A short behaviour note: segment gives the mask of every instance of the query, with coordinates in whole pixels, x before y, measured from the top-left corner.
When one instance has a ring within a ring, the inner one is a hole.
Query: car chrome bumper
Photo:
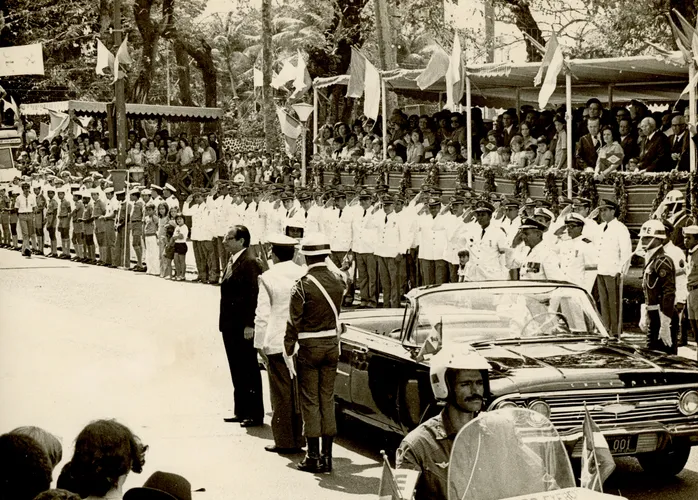
[[[687,439],[692,446],[698,446],[698,422],[694,423],[672,424],[665,425],[657,422],[646,424],[608,427],[600,426],[603,434],[606,438],[638,435],[636,451],[628,453],[614,453],[614,456],[634,455],[656,451],[665,448],[672,439],[679,438]],[[583,434],[581,429],[568,433],[562,434],[561,439],[573,458],[581,457],[582,452]]]

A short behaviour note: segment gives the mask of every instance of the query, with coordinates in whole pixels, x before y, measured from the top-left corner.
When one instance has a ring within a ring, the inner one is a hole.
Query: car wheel
[[[676,440],[663,450],[650,453],[642,454],[638,455],[637,458],[645,472],[658,477],[672,477],[680,473],[683,469],[689,458],[691,447],[688,442]]]

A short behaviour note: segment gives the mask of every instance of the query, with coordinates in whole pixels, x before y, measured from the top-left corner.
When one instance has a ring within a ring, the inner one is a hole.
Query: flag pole
[[[114,75],[117,79],[115,83],[115,103],[116,125],[117,163],[117,168],[121,169],[125,169],[125,160],[127,132],[126,115],[124,88],[124,78],[118,78],[118,74]],[[122,40],[121,9],[121,0],[114,0],[113,12],[114,18],[113,25],[114,23],[114,43],[117,48],[121,46]],[[118,60],[115,64],[118,73]]]
[[[317,155],[317,143],[316,143],[318,135],[318,89],[313,85],[313,155]]]
[[[387,124],[386,87],[384,78],[380,77],[381,85],[381,95],[382,117],[382,125],[383,145],[382,143],[383,151],[383,160],[387,160]]]
[[[124,199],[125,207],[125,214],[124,239],[123,258],[122,262],[124,269],[130,267],[130,258],[128,263],[126,258],[130,251],[129,228],[128,223],[129,215],[130,183],[130,171],[127,170],[126,175],[126,180],[125,201]]]
[[[467,136],[467,152],[468,174],[468,187],[471,188],[473,183],[472,176],[473,153],[472,148],[473,147],[472,140],[472,110],[471,87],[471,82],[468,74],[466,73],[465,77],[466,91],[466,102]]]
[[[689,120],[691,124],[696,125],[696,84],[690,86],[689,93]],[[690,166],[690,171],[695,174],[696,171],[696,149],[694,141],[689,140]],[[689,66],[689,81],[693,82],[695,77],[696,69],[696,64],[692,60]]]
[[[567,197],[572,199],[573,193],[573,155],[572,120],[572,89],[571,80],[572,76],[569,66],[569,61],[565,58],[566,101],[566,127],[567,135],[566,139],[567,159],[567,167],[568,171],[567,182]]]

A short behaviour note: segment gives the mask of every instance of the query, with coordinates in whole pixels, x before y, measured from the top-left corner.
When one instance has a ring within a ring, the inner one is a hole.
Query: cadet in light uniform
[[[557,252],[560,250],[557,246],[559,239],[555,232],[551,230],[551,225],[553,222],[555,217],[552,211],[543,207],[539,207],[534,210],[534,218],[546,226],[546,230],[543,235],[544,239],[553,251]]]
[[[583,236],[589,239],[596,245],[600,237],[598,224],[591,215],[591,200],[582,197],[573,199],[573,212],[577,213],[586,219],[583,232]]]
[[[596,278],[597,262],[597,257],[596,248],[590,240],[582,235],[585,219],[577,213],[570,213],[565,218],[565,223],[568,239],[562,240],[559,244],[559,250],[561,270],[570,282],[584,287],[587,292],[591,293]]]
[[[404,263],[405,276],[403,292],[403,296],[411,289],[417,287],[419,282],[418,259],[419,229],[419,218],[417,214],[419,210],[416,206],[416,198],[409,200],[401,198],[396,199],[395,210],[400,217],[401,231],[405,236],[407,250]]]
[[[105,255],[102,259],[104,266],[113,267],[117,267],[116,254],[116,237],[115,220],[119,209],[119,205],[114,195],[114,189],[111,185],[104,189],[105,199],[105,212],[103,216],[104,235]]]
[[[106,256],[107,252],[106,248],[105,227],[104,216],[106,213],[106,195],[103,201],[100,196],[105,195],[98,189],[94,189],[91,194],[93,207],[92,214],[94,221],[94,232],[98,247],[99,247],[99,258],[98,265],[106,265]]]
[[[44,255],[44,230],[45,220],[44,216],[47,203],[42,191],[42,186],[38,183],[33,185],[33,189],[36,201],[36,205],[33,210],[33,220],[34,234],[32,235],[34,253],[38,255]]]
[[[366,190],[362,190],[359,194],[360,203],[362,211],[357,213],[353,220],[352,241],[352,250],[356,262],[361,299],[361,307],[377,308],[377,266],[374,254],[374,250],[378,234],[378,224],[372,205],[372,195]]]
[[[190,239],[192,243],[197,271],[197,278],[192,282],[208,282],[208,262],[204,254],[202,245],[203,241],[211,241],[211,235],[206,228],[203,199],[200,191],[197,190],[188,196],[183,205],[183,215],[191,217]]]
[[[58,218],[59,204],[56,198],[56,188],[52,186],[48,186],[46,190],[48,198],[46,213],[46,229],[49,236],[51,247],[51,251],[48,257],[58,257],[56,231],[58,224]]]
[[[84,240],[83,223],[82,221],[84,213],[84,205],[82,201],[82,194],[77,188],[73,193],[73,199],[74,203],[72,212],[73,232],[73,243],[75,250],[75,261],[83,262],[85,258],[84,245]]]
[[[394,211],[394,199],[386,193],[382,198],[383,209],[377,211],[378,223],[378,236],[374,253],[378,265],[380,280],[380,287],[383,293],[383,305],[387,308],[399,308],[402,294],[402,285],[397,267],[403,263],[405,248],[404,238],[400,231],[399,216]]]
[[[170,208],[176,208],[178,212],[180,209],[180,204],[174,193],[178,192],[174,189],[176,188],[167,182],[163,188],[163,196],[166,202]]]
[[[93,210],[94,212],[94,206],[92,198],[92,188],[89,190],[83,190],[83,200],[84,210],[82,219],[83,225],[83,236],[87,262],[92,264],[96,263],[94,233],[95,228]]]
[[[69,190],[69,186],[66,186],[58,191],[59,204],[58,219],[58,229],[61,240],[61,247],[62,253],[60,257],[62,259],[70,259],[70,225],[72,209],[71,203],[68,197]]]
[[[684,242],[687,248],[688,257],[687,276],[687,287],[688,293],[686,305],[688,319],[695,339],[698,339],[698,225],[685,226],[682,232],[684,237]]]
[[[341,268],[344,260],[352,245],[353,225],[353,217],[356,212],[355,208],[347,206],[347,198],[345,193],[341,191],[337,191],[334,196],[336,208],[328,211],[326,218],[329,233],[328,237],[331,249],[331,258],[335,265]]]
[[[566,276],[561,272],[559,256],[543,240],[543,233],[547,229],[545,225],[533,218],[525,218],[522,222],[519,233],[514,240],[515,247],[522,240],[530,250],[528,252],[518,251],[514,248],[506,250],[507,267],[511,269],[519,269],[519,280],[550,280],[567,281]]]
[[[122,190],[115,193],[118,204],[118,210],[115,219],[116,242],[115,261],[115,266],[120,267],[130,268],[130,231],[126,225],[127,219],[130,218],[131,203],[125,199],[125,191]]]
[[[136,272],[146,272],[143,263],[143,223],[145,212],[145,206],[142,200],[140,200],[140,191],[134,188],[130,193],[132,205],[131,213],[129,219],[129,228],[131,235],[133,248],[136,255],[136,266],[132,269]],[[131,266],[129,261],[127,267]],[[178,201],[176,206],[179,207]]]
[[[501,256],[505,254],[509,247],[505,231],[499,226],[491,223],[494,206],[487,201],[481,200],[476,203],[474,211],[479,228],[471,232],[469,240],[470,266],[472,274],[469,278],[470,281],[503,280],[507,279],[507,272],[501,261]]]
[[[521,224],[521,218],[519,215],[520,202],[513,198],[504,200],[503,205],[505,212],[505,216],[501,219],[500,224],[507,236],[508,247],[510,247],[518,231]]]
[[[457,195],[450,198],[451,214],[446,214],[447,220],[446,225],[446,234],[447,242],[446,253],[444,259],[449,263],[449,282],[454,283],[459,281],[458,274],[458,270],[460,261],[459,256],[460,251],[468,249],[470,245],[470,232],[463,219],[464,213],[464,205],[465,201],[462,196]]]
[[[675,283],[675,271],[672,259],[664,252],[663,245],[666,235],[665,227],[659,220],[649,220],[642,225],[640,232],[640,244],[646,255],[645,259],[646,263],[643,274],[643,289],[645,301],[641,308],[640,329],[648,334],[648,348],[654,350],[670,353],[675,349],[675,339],[672,339],[671,328],[671,318],[674,309],[676,288]]]
[[[439,217],[439,213],[442,207],[440,199],[436,198],[431,198],[428,203],[428,207],[424,207],[422,210],[428,209],[428,213],[419,216],[419,248],[418,255],[420,267],[422,275],[422,285],[429,285],[442,283],[443,279],[437,282],[437,264],[440,260],[445,267],[444,255],[446,248],[446,236],[445,227],[440,222]],[[444,268],[439,274],[443,275]]]

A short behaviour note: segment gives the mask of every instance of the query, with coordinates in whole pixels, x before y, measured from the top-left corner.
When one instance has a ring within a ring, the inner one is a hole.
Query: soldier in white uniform
[[[504,200],[503,204],[504,212],[504,217],[500,220],[500,225],[504,230],[507,236],[508,246],[511,247],[511,244],[518,231],[521,224],[521,218],[519,215],[520,202],[513,198]]]
[[[335,265],[341,268],[345,258],[352,246],[353,224],[353,217],[356,213],[355,208],[347,205],[346,193],[340,191],[336,191],[334,197],[336,208],[332,209],[326,209],[326,213],[325,217],[331,250],[331,258]]]
[[[547,229],[545,225],[533,218],[525,218],[522,222],[519,233],[514,241],[515,247],[522,240],[529,249],[528,251],[518,251],[514,248],[506,250],[507,266],[511,269],[519,269],[519,280],[553,280],[566,281],[566,276],[561,272],[559,256],[543,240],[543,233]]]
[[[561,269],[570,282],[582,286],[590,293],[596,278],[597,262],[596,248],[590,240],[582,235],[585,219],[577,213],[571,213],[566,216],[565,220],[566,232],[569,237],[559,243],[559,250]]]
[[[377,219],[372,206],[372,196],[367,190],[362,190],[359,194],[360,203],[362,211],[353,218],[352,243],[352,250],[356,262],[362,307],[377,307],[377,265],[375,260],[374,251],[378,233]]]
[[[421,285],[430,285],[439,283],[436,277],[437,274],[436,269],[438,260],[443,261],[446,247],[446,239],[445,228],[441,222],[439,213],[441,209],[441,201],[437,198],[431,198],[428,202],[428,213],[419,216],[419,250],[418,255],[422,281]]]
[[[176,188],[167,182],[163,188],[163,195],[167,204],[170,208],[176,208],[179,212],[180,208],[180,204],[174,193],[178,192],[174,189]]]
[[[501,261],[501,257],[509,247],[506,234],[501,226],[492,224],[492,215],[495,207],[489,202],[482,200],[476,202],[474,210],[478,228],[472,231],[469,238],[470,265],[471,275],[467,278],[471,281],[502,280],[507,279],[507,272]]]
[[[407,293],[411,288],[417,287],[419,282],[418,257],[419,233],[419,218],[417,214],[421,207],[417,208],[415,205],[416,201],[412,200],[408,203],[402,197],[398,196],[395,202],[395,211],[400,216],[401,233],[405,235],[406,241],[406,251],[404,265],[405,278],[403,282],[404,287],[403,291],[403,295]]]
[[[447,240],[446,253],[444,259],[449,263],[449,282],[455,283],[459,281],[458,276],[458,270],[460,262],[459,256],[459,252],[469,248],[469,241],[470,233],[466,224],[463,218],[465,212],[464,208],[465,200],[462,196],[457,195],[450,198],[451,214],[446,214],[447,222],[445,223]]]
[[[383,301],[384,307],[399,308],[402,288],[398,266],[403,263],[404,255],[406,251],[405,239],[401,233],[401,228],[398,214],[394,213],[394,199],[386,193],[382,199],[383,208],[376,213],[378,226],[378,236],[374,254],[378,264],[380,280],[380,287],[383,293]]]
[[[587,198],[581,198],[573,198],[573,212],[578,214],[585,218],[585,223],[583,232],[583,236],[591,240],[595,245],[599,238],[599,226],[592,216],[591,209],[591,201]]]

